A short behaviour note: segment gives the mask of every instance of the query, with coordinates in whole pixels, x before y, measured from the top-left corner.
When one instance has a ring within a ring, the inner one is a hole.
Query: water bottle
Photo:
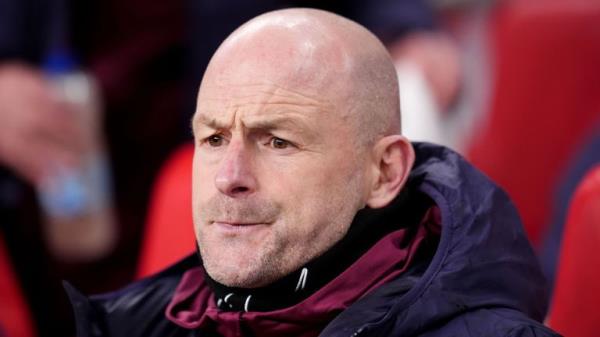
[[[79,68],[67,51],[58,51],[47,56],[44,66],[45,73],[58,98],[71,106],[72,117],[81,129],[84,139],[76,140],[82,142],[83,150],[79,163],[73,167],[53,163],[49,163],[53,173],[38,186],[38,194],[44,217],[47,244],[52,254],[63,262],[90,262],[105,257],[113,250],[116,240],[116,228],[112,196],[110,170],[102,130],[99,90],[94,78]]]

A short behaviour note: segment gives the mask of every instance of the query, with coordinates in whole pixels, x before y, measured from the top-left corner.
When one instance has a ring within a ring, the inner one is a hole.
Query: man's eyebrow
[[[192,117],[191,122],[191,126],[192,130],[199,124],[203,125],[216,130],[226,128],[226,125],[224,123],[217,121],[217,119],[209,117],[205,115],[200,113],[197,113]]]

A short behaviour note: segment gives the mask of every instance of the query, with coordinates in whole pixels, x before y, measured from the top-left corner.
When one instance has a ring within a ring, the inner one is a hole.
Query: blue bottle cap
[[[79,67],[75,59],[70,52],[64,49],[57,49],[50,52],[46,57],[42,65],[43,70],[49,75],[58,75],[67,73],[75,71]]]

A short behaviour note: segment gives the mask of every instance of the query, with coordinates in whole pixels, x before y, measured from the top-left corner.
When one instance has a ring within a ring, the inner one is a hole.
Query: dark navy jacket
[[[557,336],[540,323],[546,313],[548,293],[545,281],[533,252],[525,236],[517,212],[505,193],[457,154],[445,148],[428,144],[415,144],[417,159],[409,181],[434,201],[441,210],[442,220],[442,232],[437,250],[427,268],[410,290],[406,291],[407,280],[403,276],[382,286],[352,305],[338,316],[322,331],[321,336],[333,337],[438,336]],[[146,337],[157,336],[210,336],[202,332],[185,330],[165,319],[165,309],[183,272],[199,262],[192,256],[153,277],[141,281],[114,293],[87,298],[66,285],[74,306],[79,337],[100,336]]]

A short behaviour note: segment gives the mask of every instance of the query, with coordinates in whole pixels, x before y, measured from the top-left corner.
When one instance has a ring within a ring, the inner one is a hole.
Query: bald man
[[[506,195],[455,153],[435,145],[411,144],[400,132],[398,86],[394,68],[385,47],[369,32],[354,22],[327,12],[309,9],[290,9],[266,13],[244,24],[223,42],[208,66],[198,94],[197,109],[192,121],[195,143],[192,208],[198,252],[165,271],[115,293],[87,298],[68,287],[78,322],[78,336],[302,336],[550,336],[555,334],[540,324],[547,308],[544,282],[513,207]]]

